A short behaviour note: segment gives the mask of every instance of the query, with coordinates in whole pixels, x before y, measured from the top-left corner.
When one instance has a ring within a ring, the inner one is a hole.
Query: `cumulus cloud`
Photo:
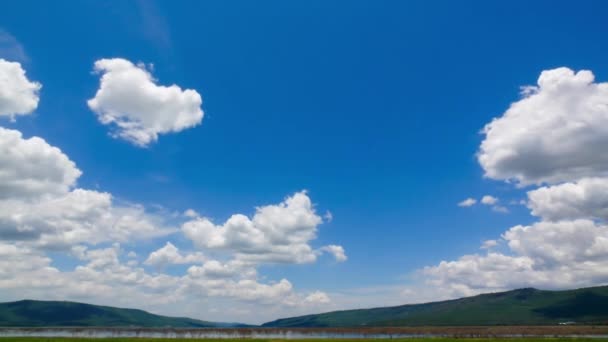
[[[574,72],[566,67],[542,72],[537,86],[525,87],[522,99],[513,104],[504,114],[487,125],[484,130],[486,136],[480,147],[478,157],[487,177],[515,182],[517,186],[545,185],[527,192],[528,198],[526,204],[540,221],[527,225],[516,225],[501,235],[508,248],[504,253],[489,252],[485,255],[474,254],[466,255],[451,261],[444,261],[423,270],[427,283],[449,297],[532,286],[549,289],[574,288],[608,283],[608,227],[605,222],[608,217],[608,178],[604,177],[608,171],[608,160],[602,151],[608,140],[608,83],[595,83],[593,74],[589,71]],[[481,202],[499,208],[497,199],[484,197]],[[488,240],[482,244],[482,249],[489,249],[499,243],[495,240]]]
[[[182,224],[182,232],[201,248],[228,250],[235,253],[237,259],[258,263],[310,263],[316,260],[317,254],[308,242],[316,238],[317,226],[323,222],[321,217],[316,213],[310,199],[305,191],[301,191],[294,194],[278,204],[258,207],[252,218],[239,214],[232,215],[227,221],[220,225],[216,225],[210,220],[206,218],[197,218]]]
[[[201,123],[203,116],[201,95],[196,91],[191,89],[182,90],[178,85],[164,86],[158,85],[148,69],[142,64],[136,65],[127,60],[119,58],[112,59],[102,59],[95,62],[95,72],[101,74],[100,86],[94,98],[88,100],[88,105],[97,115],[100,122],[105,125],[113,125],[114,129],[112,135],[126,140],[138,146],[146,146],[158,139],[158,135],[185,130]]]
[[[608,226],[599,226],[588,220],[578,220],[574,221],[550,222],[539,222],[529,226],[515,226],[502,235],[509,248],[509,253],[490,253],[486,255],[466,255],[454,261],[442,261],[439,265],[425,268],[423,272],[428,276],[428,282],[442,291],[451,293],[455,296],[533,286],[548,289],[559,289],[591,286],[608,282]]]
[[[494,197],[490,195],[486,195],[482,197],[481,202],[482,204],[487,205],[493,205],[499,202],[498,198]]]
[[[256,277],[257,272],[253,264],[247,263],[241,261],[235,260],[225,263],[223,263],[217,260],[208,260],[201,265],[203,266],[191,266],[188,270],[188,274],[194,277],[199,278],[203,277],[208,279],[231,278],[238,275],[244,278],[251,279]]]
[[[533,215],[541,217],[544,220],[552,221],[569,220],[581,218],[608,220],[608,178],[585,178],[575,182],[565,183],[547,187],[543,187],[528,192],[528,205],[531,210]]]
[[[476,204],[477,202],[477,200],[473,198],[468,198],[458,203],[458,206],[461,207],[470,207]]]
[[[260,207],[251,219],[237,214],[223,226],[217,226],[217,232],[197,229],[206,220],[193,210],[188,210],[182,215],[162,211],[152,212],[142,205],[116,200],[112,194],[78,187],[78,180],[82,174],[74,162],[58,148],[37,137],[25,138],[19,131],[0,128],[0,301],[27,298],[79,300],[94,303],[146,308],[164,312],[186,307],[196,302],[191,313],[201,318],[198,307],[209,304],[239,309],[265,306],[269,309],[264,317],[257,312],[248,319],[271,319],[287,308],[300,312],[305,308],[328,303],[321,294],[299,293],[286,278],[275,281],[258,276],[256,267],[263,262],[301,263],[314,261],[320,252],[308,244],[316,238],[317,226],[322,222],[305,192],[296,193],[279,204]],[[91,106],[100,110],[98,114],[117,125],[118,136],[135,138],[142,146],[156,139],[157,134],[180,130],[195,124],[188,115],[199,111],[198,123],[202,117],[199,95],[192,91],[182,91],[177,86],[157,87],[144,67],[125,66],[121,61],[106,60],[98,66],[103,69],[102,86]],[[201,252],[184,252],[171,242],[153,252],[140,264],[134,251],[124,252],[121,245],[176,233],[169,222],[188,220],[182,228],[197,245],[213,251],[221,260],[206,259]],[[15,89],[23,86],[19,82],[9,83],[10,93],[4,93],[0,69],[0,107],[17,103],[22,93]],[[163,103],[153,103],[155,118],[134,118],[130,109],[141,109],[142,96],[150,96]],[[169,274],[161,272],[161,268],[170,264],[192,264],[184,274]],[[164,116],[174,107],[188,107],[188,101],[195,103],[197,97],[199,105],[189,113],[179,112],[169,118]],[[137,88],[142,79],[150,82],[121,100],[112,97],[130,87]],[[51,257],[59,253],[71,260],[67,263],[59,262],[57,267]],[[335,245],[335,258],[346,257],[342,248]],[[154,266],[158,269],[151,274],[144,265]],[[210,241],[200,240],[212,236]]]
[[[29,81],[23,68],[19,62],[11,62],[4,59],[0,58],[0,117],[4,116],[13,119],[17,116],[31,114],[37,108],[39,100],[39,91],[42,87],[40,83]]]
[[[608,156],[603,151],[608,142],[608,83],[594,81],[593,72],[586,70],[575,72],[567,67],[543,71],[538,79],[537,86],[528,87],[522,99],[512,104],[504,114],[486,125],[483,131],[485,136],[478,153],[478,159],[485,172],[485,176],[493,179],[514,181],[520,185],[555,183],[608,174]]]
[[[270,281],[258,276],[256,266],[262,262],[312,262],[319,252],[307,244],[316,237],[317,225],[322,223],[305,192],[297,193],[278,204],[257,208],[254,218],[240,221],[244,216],[237,216],[237,223],[245,222],[244,226],[212,227],[219,230],[219,235],[198,230],[201,219],[197,214],[191,214],[183,228],[198,246],[219,252],[227,261],[208,259],[200,252],[184,253],[171,242],[149,254],[144,264],[158,269],[152,274],[139,264],[133,251],[124,252],[118,243],[128,243],[166,235],[174,232],[161,214],[150,213],[143,206],[115,201],[110,193],[77,188],[76,182],[81,173],[66,155],[40,138],[25,139],[19,132],[0,128],[0,188],[6,189],[0,199],[0,295],[4,301],[27,298],[74,300],[168,311],[194,303],[216,303],[220,307],[255,307],[264,304],[269,310],[264,316],[256,315],[242,318],[252,320],[269,320],[286,313],[286,308],[298,312],[327,303],[322,296],[299,293],[288,280]],[[54,266],[49,252],[61,253],[76,259],[77,267],[59,268]],[[171,264],[192,264],[184,274],[177,275],[161,272],[161,268]],[[343,251],[336,245],[337,259]],[[191,314],[201,318],[200,313],[194,309]],[[206,240],[208,233],[214,239]]]
[[[69,299],[101,304],[142,308],[185,314],[184,310],[191,303],[196,303],[195,308],[187,314],[204,319],[212,319],[208,312],[201,314],[200,305],[213,303],[234,308],[252,307],[259,311],[259,305],[264,305],[265,311],[247,315],[248,320],[260,323],[286,314],[287,308],[292,312],[300,312],[311,305],[317,307],[328,303],[321,293],[306,294],[297,292],[289,280],[281,279],[276,282],[262,282],[258,279],[254,269],[247,265],[232,263],[233,272],[218,275],[217,270],[210,271],[220,263],[216,261],[205,261],[206,271],[202,272],[195,270],[193,265],[185,275],[172,275],[160,272],[152,274],[130,262],[123,262],[128,256],[117,243],[109,247],[92,249],[76,245],[74,253],[82,263],[71,269],[62,270],[53,266],[53,261],[40,250],[17,243],[0,243],[0,299],[5,300],[24,298],[56,299],[61,300]],[[226,319],[230,316],[221,316],[217,319]]]
[[[142,238],[165,235],[172,230],[165,226],[160,218],[150,214],[141,206],[129,204],[115,204],[110,193],[74,188],[78,178],[82,173],[70,159],[57,148],[50,145],[40,138],[36,137],[25,139],[19,131],[0,128],[0,200],[0,240],[25,241],[50,248],[65,249],[75,244],[82,243],[96,244],[109,241],[125,241],[135,236]]]
[[[507,213],[509,212],[507,208],[498,204],[499,200],[498,198],[490,195],[484,195],[479,202],[480,203],[484,205],[491,206],[492,210],[496,212],[503,213]],[[458,203],[458,207],[470,207],[476,205],[478,202],[475,198],[468,198]]]
[[[330,298],[329,297],[326,293],[320,291],[316,291],[312,293],[305,297],[304,302],[310,304],[314,305],[317,304],[326,304],[331,302]]]
[[[191,209],[188,209],[182,214],[186,217],[191,218],[195,218],[200,216],[195,210]]]
[[[114,203],[110,194],[80,189],[76,189],[59,196],[28,201],[8,200],[0,201],[0,239],[19,241],[29,241],[43,247],[55,249],[67,249],[74,244],[83,243],[96,244],[112,241],[126,242],[132,238],[146,239],[166,235],[172,232],[171,228],[165,226],[161,218],[146,212],[142,206],[134,205],[118,205]]]
[[[343,247],[338,245],[329,245],[321,248],[321,250],[330,254],[333,255],[337,262],[343,262],[347,260],[347,255],[346,257],[345,251]]]
[[[180,253],[179,249],[169,242],[166,242],[165,246],[151,253],[147,259],[144,263],[148,265],[152,265],[158,267],[163,267],[167,265],[178,264],[191,264],[195,263],[204,262],[206,259],[203,254],[199,252],[193,253],[189,253],[184,255]]]
[[[7,129],[0,127],[0,163],[1,167],[0,178],[0,199],[24,199],[64,193],[74,186],[77,179],[81,175],[81,171],[75,165],[61,150],[46,143],[43,139],[36,137],[25,139],[19,131]]]
[[[267,314],[248,319],[272,319],[288,308],[296,312],[327,303],[322,296],[299,293],[287,279],[268,281],[258,276],[256,267],[263,262],[280,262],[297,263],[314,261],[319,251],[312,248],[308,243],[316,237],[317,226],[322,220],[315,212],[310,199],[305,192],[297,193],[278,204],[257,208],[254,218],[241,221],[243,215],[236,215],[238,223],[246,222],[244,226],[213,227],[220,232],[211,231],[212,240],[205,240],[208,232],[198,230],[201,219],[193,210],[186,216],[176,215],[171,218],[190,219],[183,225],[184,232],[189,231],[197,246],[218,252],[226,261],[208,259],[200,252],[184,253],[171,242],[150,253],[143,265],[155,266],[157,272],[151,273],[139,264],[133,251],[124,252],[118,243],[128,243],[175,233],[162,213],[151,213],[141,205],[115,201],[112,194],[75,187],[81,172],[63,152],[40,138],[24,138],[19,131],[0,128],[0,186],[2,190],[0,198],[0,296],[5,300],[28,298],[79,300],[102,304],[120,305],[155,309],[162,308],[164,312],[194,302],[217,302],[220,307],[252,307],[263,305],[269,308]],[[49,252],[62,253],[76,260],[77,265],[71,269],[54,267]],[[192,264],[184,274],[176,275],[161,272],[161,268],[172,264]],[[342,248],[333,244],[336,258],[341,258]]]

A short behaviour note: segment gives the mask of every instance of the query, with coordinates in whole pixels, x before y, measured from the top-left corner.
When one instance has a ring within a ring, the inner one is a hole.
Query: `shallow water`
[[[503,333],[499,334],[477,333],[458,334],[450,333],[430,333],[426,332],[414,333],[393,332],[389,333],[377,332],[366,332],[361,330],[325,331],[318,329],[218,329],[211,328],[189,329],[166,328],[162,329],[128,328],[116,328],[112,329],[106,328],[0,328],[0,337],[63,337],[86,338],[146,338],[201,339],[205,338],[222,339],[238,339],[245,338],[268,339],[380,339],[435,337],[561,337],[596,338],[608,338],[608,335],[568,334],[548,334],[544,335],[520,333]]]

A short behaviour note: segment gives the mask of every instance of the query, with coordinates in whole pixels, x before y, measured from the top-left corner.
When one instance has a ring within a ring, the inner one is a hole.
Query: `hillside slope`
[[[379,308],[341,311],[281,319],[263,324],[264,327],[343,327],[366,326],[423,326],[502,325],[534,325],[557,324],[561,322],[571,322],[591,324],[608,324],[608,286],[561,291],[545,291],[529,288],[497,293],[486,294],[447,301]]]
[[[194,319],[177,317],[169,317],[152,314],[142,310],[119,308],[64,301],[44,301],[23,300],[15,302],[0,303],[0,326],[9,327],[39,327],[76,326],[80,327],[89,326],[99,326],[110,327],[127,326],[150,327],[215,327],[236,326],[232,324],[208,322]]]

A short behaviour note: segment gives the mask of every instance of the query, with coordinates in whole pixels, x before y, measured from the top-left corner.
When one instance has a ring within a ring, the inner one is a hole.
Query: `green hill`
[[[152,314],[142,310],[119,308],[64,301],[44,301],[23,300],[15,302],[0,303],[0,326],[7,327],[59,327],[76,326],[80,327],[91,326],[115,327],[124,326],[153,327],[188,327],[192,328],[207,327],[219,327],[238,326],[236,324],[208,322],[194,319],[178,317],[169,317]]]
[[[437,302],[389,307],[340,311],[281,319],[263,324],[264,327],[343,327],[366,326],[447,326],[498,325],[543,325],[564,323],[587,324],[608,324],[608,286],[562,291],[546,291],[529,288],[497,293],[485,294],[453,300]]]

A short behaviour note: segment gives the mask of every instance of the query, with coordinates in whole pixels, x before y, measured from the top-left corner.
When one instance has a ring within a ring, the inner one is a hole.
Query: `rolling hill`
[[[0,303],[0,326],[7,327],[90,327],[96,326],[111,327],[127,326],[148,327],[178,327],[182,328],[223,327],[239,326],[239,324],[209,322],[188,318],[163,316],[152,314],[142,310],[119,308],[64,301],[44,301],[23,300],[15,302]]]
[[[564,323],[585,324],[608,324],[608,286],[561,291],[546,291],[529,288],[497,293],[485,294],[453,300],[428,303],[377,308],[339,311],[281,319],[263,324],[262,327],[345,327],[368,326],[441,326],[506,325],[544,325]]]

